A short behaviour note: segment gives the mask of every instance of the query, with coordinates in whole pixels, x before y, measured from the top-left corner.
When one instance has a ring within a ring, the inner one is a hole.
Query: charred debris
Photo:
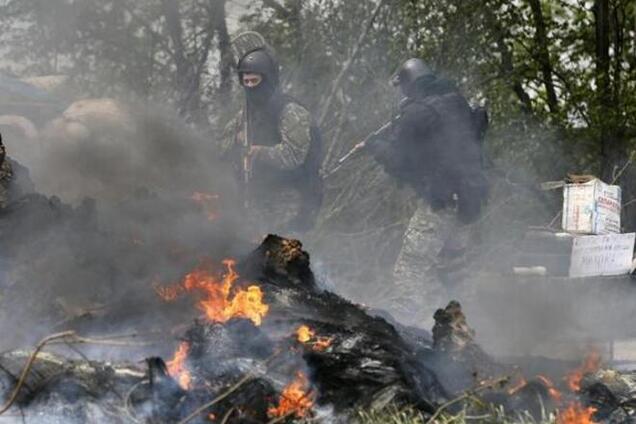
[[[266,423],[312,420],[319,422],[351,422],[360,410],[382,409],[390,405],[413,406],[428,420],[466,410],[483,413],[485,405],[496,405],[506,411],[529,411],[538,418],[544,410],[558,410],[563,419],[571,415],[610,422],[628,422],[632,418],[634,375],[602,369],[598,360],[579,369],[576,383],[568,388],[563,380],[541,375],[526,379],[517,368],[497,363],[474,342],[474,335],[457,301],[437,311],[432,333],[400,325],[385,313],[364,308],[321,288],[311,269],[309,257],[300,242],[270,235],[251,253],[237,261],[228,260],[219,265],[200,265],[173,284],[156,284],[154,294],[168,315],[175,304],[194,303],[197,318],[175,332],[165,332],[162,342],[179,341],[173,354],[164,355],[165,347],[155,349],[163,356],[148,356],[144,362],[100,361],[60,353],[60,346],[72,348],[77,345],[144,345],[143,337],[127,339],[81,336],[82,331],[90,328],[83,320],[71,319],[60,326],[74,329],[50,336],[37,345],[36,351],[11,350],[0,355],[0,390],[4,404],[2,417],[41,423],[128,422],[169,423],[199,422]],[[2,213],[24,217],[37,213],[41,224],[64,221],[71,229],[93,225],[90,202],[74,209],[36,194]],[[14,220],[14,227],[3,229],[3,237],[10,237],[19,226]],[[153,352],[154,348],[144,347],[143,352]]]

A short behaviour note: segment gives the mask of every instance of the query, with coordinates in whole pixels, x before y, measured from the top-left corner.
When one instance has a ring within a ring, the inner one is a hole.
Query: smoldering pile
[[[172,358],[149,357],[144,363],[110,363],[71,359],[47,353],[36,356],[22,350],[4,353],[0,359],[2,398],[11,406],[6,414],[14,416],[24,415],[29,422],[147,422],[160,423],[211,422],[244,423],[282,422],[305,418],[326,422],[349,422],[358,410],[380,409],[388,405],[413,405],[429,418],[454,399],[478,395],[511,411],[536,410],[555,403],[556,388],[546,377],[515,383],[513,369],[497,364],[477,346],[458,302],[438,311],[432,339],[426,332],[401,326],[319,288],[310,267],[309,258],[299,242],[269,235],[258,248],[238,263],[226,261],[219,271],[199,267],[175,284],[154,287],[166,301],[167,310],[176,302],[195,300],[202,315],[180,333],[178,346]],[[579,402],[581,412],[602,412],[604,417],[630,417],[630,376],[613,374],[616,385],[605,377],[581,372],[579,391],[568,395]],[[62,334],[57,341],[82,342],[75,334]],[[20,376],[26,358],[34,359],[32,369]],[[443,412],[458,412],[462,405],[460,401]],[[512,379],[515,386],[506,385]]]
[[[114,347],[100,354],[107,362],[91,360],[77,348],[82,360],[59,354],[10,351],[0,356],[0,389],[7,408],[4,417],[43,423],[107,422],[279,422],[305,418],[327,422],[349,422],[358,410],[381,409],[388,405],[412,405],[429,418],[440,412],[483,412],[464,402],[448,403],[458,399],[470,400],[476,395],[509,411],[531,410],[538,417],[543,405],[557,404],[554,383],[540,378],[518,381],[514,369],[497,364],[479,348],[458,302],[438,311],[432,336],[422,330],[402,327],[381,311],[370,311],[321,289],[310,268],[309,256],[298,242],[270,235],[256,250],[244,257],[249,248],[215,214],[216,194],[203,193],[160,195],[141,189],[106,212],[89,199],[74,208],[57,199],[35,194],[24,196],[0,212],[0,243],[13,248],[1,255],[11,263],[9,284],[3,287],[3,318],[14,330],[1,343],[28,345],[49,332],[73,329],[73,333],[63,332],[52,340],[56,347],[112,343]],[[116,346],[136,344],[101,336],[77,336],[96,332],[115,334],[135,330],[135,342],[152,344],[120,356]],[[603,404],[629,407],[630,390],[611,396],[601,389]],[[199,252],[206,252],[214,258],[233,256],[239,260],[195,265]],[[54,325],[21,319],[24,308],[44,322],[56,318]],[[606,409],[579,404],[581,411],[591,414]],[[41,310],[43,297],[47,308],[56,303],[61,311]],[[122,358],[149,358],[143,363],[123,362]],[[93,298],[101,302],[78,308],[77,304]],[[173,284],[176,269],[189,272]],[[147,276],[162,275],[151,289]],[[38,278],[28,291],[26,283],[33,277]],[[504,387],[510,379],[515,387]],[[578,400],[578,392],[568,395]]]
[[[124,410],[136,417],[152,418],[156,422],[179,422],[199,406],[226,393],[234,386],[235,390],[203,412],[200,417],[232,415],[229,422],[266,422],[271,418],[306,414],[311,410],[348,415],[359,407],[397,402],[415,404],[432,413],[436,404],[447,396],[433,373],[418,360],[417,354],[432,348],[424,337],[407,342],[385,319],[371,317],[361,308],[333,294],[319,290],[309,266],[308,256],[297,242],[270,236],[247,258],[224,275],[234,283],[232,300],[238,299],[241,293],[248,294],[242,305],[231,304],[234,313],[211,319],[206,315],[185,331],[175,358],[167,363],[158,358],[148,359],[146,367],[129,367],[120,365],[97,365],[104,373],[88,371],[91,367],[59,359],[36,363],[56,370],[37,371],[43,375],[55,374],[39,384],[25,386],[17,403],[30,416],[30,410],[50,410],[52,415],[60,413],[70,420],[85,422],[103,421],[110,411],[117,410],[118,395],[133,391],[124,404]],[[74,402],[64,395],[56,396],[61,378],[73,382],[75,400],[86,398],[86,402]],[[19,371],[10,366],[20,354],[14,352],[4,359],[7,381],[15,381]],[[289,401],[278,397],[284,391],[295,393],[297,397]],[[95,393],[93,379],[102,381]],[[14,385],[6,383],[5,390]]]

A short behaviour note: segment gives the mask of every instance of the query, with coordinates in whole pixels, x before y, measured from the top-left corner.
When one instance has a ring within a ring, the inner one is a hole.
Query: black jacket
[[[454,196],[456,194],[458,214],[463,221],[470,222],[479,216],[481,206],[487,195],[487,184],[482,169],[479,130],[474,124],[473,111],[464,97],[446,80],[439,79],[419,85],[414,96],[408,99],[401,105],[399,117],[395,121],[390,139],[376,144],[375,149],[376,156],[390,174],[414,187],[418,194],[427,200],[435,210],[455,205]]]

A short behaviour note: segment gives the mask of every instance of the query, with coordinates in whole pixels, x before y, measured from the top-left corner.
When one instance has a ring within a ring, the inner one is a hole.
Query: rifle
[[[251,146],[250,135],[250,129],[248,113],[247,102],[244,111],[244,135],[243,140],[241,140],[242,165],[243,203],[246,210],[249,209],[249,186],[251,178],[251,165],[250,150]]]
[[[325,175],[325,177],[329,176],[337,171],[352,158],[356,156],[371,146],[376,140],[381,139],[391,131],[396,118],[394,118],[373,132],[368,135],[360,142],[353,146],[354,147],[338,160],[335,167]]]

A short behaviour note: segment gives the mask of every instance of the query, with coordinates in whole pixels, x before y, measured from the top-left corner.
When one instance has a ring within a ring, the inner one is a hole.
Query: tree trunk
[[[630,169],[625,123],[621,117],[619,100],[620,94],[621,69],[618,60],[612,77],[612,71],[610,51],[613,51],[615,55],[620,54],[623,48],[623,40],[619,37],[614,37],[614,46],[611,46],[610,20],[612,15],[610,0],[596,0],[594,4],[596,43],[595,70],[597,91],[596,95],[598,107],[596,117],[598,121],[599,137],[601,152],[601,178],[606,182],[620,184],[624,200],[630,200],[636,195],[636,191],[632,181],[635,173]],[[635,228],[636,220],[624,212],[622,224],[624,229],[630,231]]]
[[[529,115],[533,115],[533,108],[532,101],[530,97],[523,87],[521,79],[516,73],[514,67],[514,61],[513,54],[506,41],[506,31],[502,26],[497,17],[488,7],[484,8],[485,18],[493,30],[493,34],[497,48],[501,56],[500,70],[503,77],[508,83],[512,90],[518,98],[521,104],[521,110]]]
[[[173,45],[174,53],[173,57],[177,74],[175,78],[175,88],[177,92],[177,109],[180,115],[186,118],[190,118],[200,110],[200,81],[191,62],[188,59],[183,41],[183,30],[181,24],[181,17],[177,0],[161,0],[162,12],[166,21],[166,28]]]
[[[541,0],[529,0],[532,11],[533,18],[535,26],[535,40],[537,51],[538,60],[540,65],[543,78],[543,82],[547,95],[547,103],[551,113],[558,113],[558,101],[554,85],[551,59],[550,59],[548,47],[548,41],[546,25],[541,6]]]
[[[596,0],[594,4],[595,26],[595,66],[597,93],[597,109],[596,118],[599,124],[599,138],[601,153],[601,178],[608,182],[613,182],[615,175],[615,169],[621,166],[621,162],[625,161],[626,153],[622,141],[618,136],[615,126],[617,124],[615,107],[612,101],[612,91],[610,73],[610,9],[609,0]]]
[[[226,21],[226,12],[225,10],[226,0],[210,0],[211,8],[213,15],[213,27],[217,37],[220,60],[218,66],[219,73],[218,100],[218,105],[222,107],[229,104],[232,86],[232,78],[233,74],[232,69],[233,59],[231,50],[230,39]]]

